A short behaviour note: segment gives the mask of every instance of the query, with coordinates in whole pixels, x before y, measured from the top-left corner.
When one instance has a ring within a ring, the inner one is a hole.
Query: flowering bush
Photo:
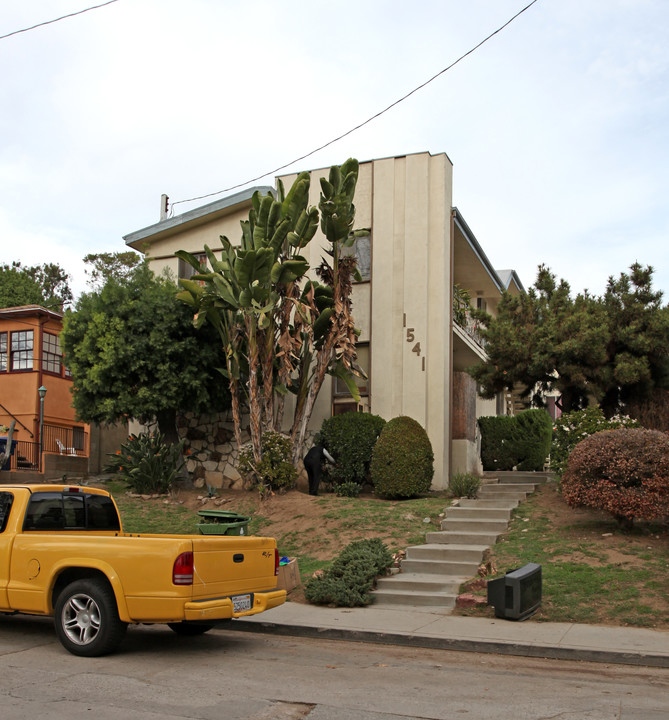
[[[175,444],[166,443],[160,432],[136,434],[131,434],[116,454],[110,454],[110,459],[102,470],[107,473],[113,473],[125,480],[131,489],[139,493],[167,493],[181,473],[184,465],[183,457],[184,439]]]
[[[584,439],[575,447],[570,456],[562,480],[562,492],[568,504],[572,506],[582,505],[605,510],[614,515],[621,525],[630,528],[634,519],[659,520],[669,516],[669,435],[653,430],[623,428],[599,432]]]
[[[576,445],[587,437],[599,431],[623,428],[632,428],[640,426],[637,421],[625,416],[616,416],[608,420],[599,406],[592,406],[584,410],[564,414],[555,422],[550,454],[550,467],[552,471],[561,476],[564,472],[570,454]]]
[[[238,468],[242,474],[253,476],[261,493],[292,488],[296,485],[297,477],[297,471],[291,462],[292,452],[292,445],[289,438],[277,432],[269,431],[263,433],[261,441],[262,459],[257,468],[254,463],[251,445],[243,447],[239,455]]]

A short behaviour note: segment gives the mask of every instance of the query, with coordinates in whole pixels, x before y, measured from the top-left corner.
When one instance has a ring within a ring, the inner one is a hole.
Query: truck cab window
[[[32,494],[25,518],[23,527],[24,531],[29,530],[55,530],[64,529],[65,523],[65,518],[63,510],[62,493],[54,492],[40,492]]]
[[[119,518],[114,504],[110,497],[85,493],[75,494],[52,492],[36,492],[31,496],[23,527],[24,531],[37,530],[91,530],[120,531]]]
[[[111,498],[101,495],[87,495],[86,507],[87,511],[87,519],[86,528],[92,530],[107,530],[120,531],[119,517],[115,506]]]

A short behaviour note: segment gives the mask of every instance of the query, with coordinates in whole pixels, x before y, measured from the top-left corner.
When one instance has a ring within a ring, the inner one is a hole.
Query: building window
[[[341,256],[354,256],[357,261],[357,269],[360,274],[362,281],[369,281],[371,277],[371,234],[364,237],[357,238],[350,247],[341,247]]]
[[[48,372],[60,375],[62,366],[62,353],[59,342],[58,336],[48,333],[44,333],[43,340],[42,363],[42,369]]]
[[[28,331],[19,331],[11,332],[11,350],[10,359],[12,371],[29,370],[33,370],[33,330]]]
[[[0,372],[6,372],[7,370],[8,351],[7,344],[7,333],[3,331],[0,335]]]
[[[189,279],[198,272],[187,262],[179,258],[178,273],[179,279]],[[205,253],[193,253],[194,257],[200,262],[202,271],[206,271],[206,264],[207,258]]]
[[[370,356],[369,344],[365,343],[356,345],[357,359],[357,363],[366,374],[368,378],[363,378],[355,377],[355,381],[361,396],[369,396]],[[345,382],[338,378],[335,378],[335,397],[350,397],[351,394]]]

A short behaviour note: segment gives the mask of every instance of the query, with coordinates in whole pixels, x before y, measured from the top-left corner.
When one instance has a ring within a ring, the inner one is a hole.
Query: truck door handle
[[[233,555],[233,562],[238,563],[240,563],[244,561],[244,555],[241,553],[237,553]]]

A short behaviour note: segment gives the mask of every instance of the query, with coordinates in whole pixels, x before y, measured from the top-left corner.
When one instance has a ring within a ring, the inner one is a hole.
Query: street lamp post
[[[43,432],[44,410],[44,398],[46,394],[47,390],[43,385],[38,388],[38,392],[40,399],[40,410],[39,433],[39,465],[40,473],[42,470],[42,462],[43,440]]]

